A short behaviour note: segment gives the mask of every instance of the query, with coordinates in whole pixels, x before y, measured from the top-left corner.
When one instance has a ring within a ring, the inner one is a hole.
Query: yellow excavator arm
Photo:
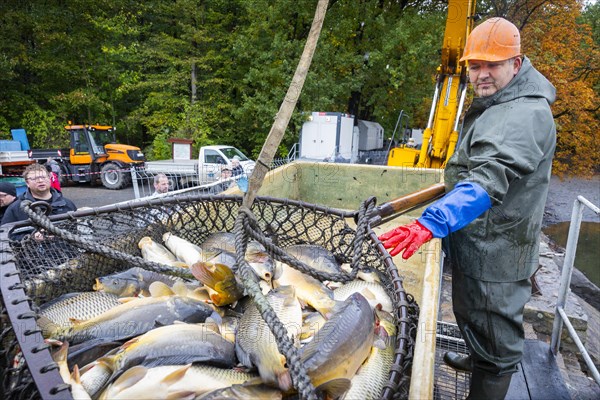
[[[442,47],[441,63],[437,70],[437,74],[435,90],[428,122],[423,134],[423,142],[420,150],[402,145],[390,150],[387,164],[391,166],[412,166],[424,168],[444,168],[448,160],[455,150],[459,135],[458,129],[460,117],[465,100],[467,85],[467,69],[465,63],[459,61],[464,49],[466,39],[472,28],[475,12],[476,0],[449,0],[445,31]]]

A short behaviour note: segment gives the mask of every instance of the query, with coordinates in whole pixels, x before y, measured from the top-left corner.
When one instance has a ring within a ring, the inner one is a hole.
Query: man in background
[[[219,179],[215,185],[211,189],[210,193],[217,194],[222,192],[230,188],[234,183],[232,179],[232,170],[227,167],[223,167],[221,170],[221,174]]]
[[[27,191],[21,196],[16,199],[7,209],[1,221],[0,225],[20,221],[26,221],[29,217],[21,208],[21,203],[25,200],[33,202],[38,202],[42,201],[48,203],[51,208],[50,215],[56,215],[78,210],[73,202],[63,196],[61,192],[56,190],[51,187],[50,174],[44,165],[35,163],[27,166],[23,174],[27,187]],[[39,231],[34,233],[34,239],[42,239],[43,235]],[[25,235],[21,234],[19,235],[13,235],[13,239],[20,240]]]
[[[168,192],[169,190],[169,180],[167,176],[163,173],[160,173],[154,176],[154,183],[153,183],[155,190],[152,196],[157,196]]]
[[[17,197],[15,185],[9,182],[0,182],[0,222],[9,206],[14,202]]]

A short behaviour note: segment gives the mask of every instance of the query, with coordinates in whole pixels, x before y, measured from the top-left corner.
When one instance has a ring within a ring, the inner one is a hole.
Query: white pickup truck
[[[169,176],[176,176],[182,178],[179,183],[180,187],[187,187],[196,186],[213,182],[220,178],[221,169],[226,166],[231,168],[233,158],[237,156],[246,175],[249,176],[254,168],[255,162],[249,158],[234,146],[218,145],[212,146],[204,146],[200,148],[198,160],[168,160],[150,161],[146,162],[146,171],[153,174],[163,173]]]

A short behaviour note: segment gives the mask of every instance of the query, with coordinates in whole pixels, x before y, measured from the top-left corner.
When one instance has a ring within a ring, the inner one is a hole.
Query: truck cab
[[[203,183],[208,183],[213,182],[219,179],[222,168],[226,166],[231,168],[233,158],[237,156],[246,175],[249,176],[254,168],[255,162],[247,157],[246,155],[236,148],[232,146],[218,145],[214,146],[204,146],[200,149],[198,162],[200,178]]]

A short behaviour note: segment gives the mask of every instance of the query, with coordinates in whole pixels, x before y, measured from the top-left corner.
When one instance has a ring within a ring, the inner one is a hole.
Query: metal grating
[[[438,400],[465,399],[468,393],[470,381],[470,373],[461,372],[455,370],[444,363],[443,356],[448,350],[467,355],[469,352],[463,340],[459,329],[456,324],[439,321],[437,323],[436,342],[435,361],[434,384],[434,399]]]

